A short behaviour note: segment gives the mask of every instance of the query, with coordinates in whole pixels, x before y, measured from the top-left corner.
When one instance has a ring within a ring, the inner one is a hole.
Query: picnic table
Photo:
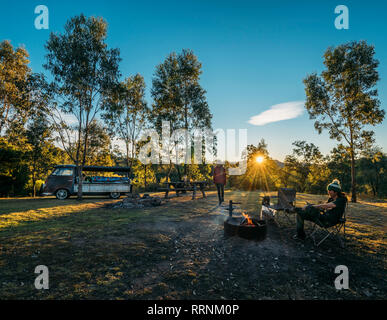
[[[167,187],[160,188],[157,190],[161,191],[165,191],[165,198],[167,199],[170,191],[176,192],[176,196],[179,197],[179,193],[186,193],[187,191],[191,191],[193,192],[192,196],[192,200],[195,200],[197,190],[200,190],[202,192],[203,198],[206,198],[205,192],[204,188],[208,185],[208,181],[176,181],[174,182],[166,182],[162,183]]]

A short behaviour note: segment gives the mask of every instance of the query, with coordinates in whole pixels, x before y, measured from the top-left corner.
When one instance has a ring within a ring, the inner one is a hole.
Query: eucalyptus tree
[[[351,160],[351,180],[352,202],[356,202],[356,175],[355,160],[363,145],[367,145],[373,141],[374,132],[368,126],[374,126],[381,123],[384,119],[385,111],[381,109],[376,87],[379,77],[377,69],[379,62],[374,56],[375,52],[374,47],[363,41],[359,41],[328,48],[324,55],[324,64],[326,68],[320,76],[315,73],[307,76],[304,80],[306,96],[306,102],[305,106],[311,119],[315,120],[315,129],[320,133],[324,130],[329,130],[330,138],[340,141],[344,140],[348,147]]]
[[[163,63],[157,66],[152,83],[152,88],[151,93],[154,100],[150,116],[152,122],[160,133],[163,121],[168,121],[170,124],[171,132],[181,129],[185,129],[187,133],[192,133],[194,129],[212,129],[212,116],[206,98],[206,91],[200,86],[200,79],[202,65],[194,54],[192,50],[183,49],[180,54],[173,53],[169,54]],[[186,134],[183,138],[186,150],[191,150],[191,140]],[[188,156],[186,152],[185,164],[189,161]],[[185,165],[185,173],[187,174],[187,166]],[[177,140],[172,143],[178,144]]]
[[[19,127],[23,127],[28,117],[29,111],[28,94],[27,83],[28,85],[28,80],[32,73],[29,67],[28,53],[26,49],[21,47],[15,49],[9,41],[4,41],[0,43],[0,134],[5,134],[5,131],[10,129],[18,124]]]
[[[132,167],[134,159],[137,153],[136,148],[140,135],[147,123],[149,112],[150,111],[145,100],[145,91],[146,87],[144,79],[139,73],[130,77],[120,84],[118,89],[114,95],[108,98],[108,102],[110,106],[103,116],[112,134],[125,143],[126,159],[126,165]]]
[[[47,62],[44,67],[51,72],[53,79],[51,86],[55,101],[54,107],[55,111],[52,116],[59,139],[71,159],[77,165],[79,182],[78,199],[82,199],[82,170],[86,161],[89,139],[90,126],[102,110],[108,107],[106,103],[106,97],[112,95],[117,86],[120,75],[119,70],[120,55],[118,49],[109,49],[106,43],[107,33],[107,24],[102,18],[92,17],[86,17],[82,14],[70,19],[65,25],[63,33],[51,33],[48,41],[45,46],[48,52],[46,56]]]
[[[26,135],[28,144],[27,147],[29,170],[31,175],[32,185],[32,194],[34,198],[36,195],[36,184],[37,180],[42,179],[47,176],[50,166],[54,165],[58,159],[54,159],[57,155],[56,148],[54,145],[54,139],[52,135],[52,127],[49,122],[45,113],[41,110],[37,110],[31,118],[27,126]]]

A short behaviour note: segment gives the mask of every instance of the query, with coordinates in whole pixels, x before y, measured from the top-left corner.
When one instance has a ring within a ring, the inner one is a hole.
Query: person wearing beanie
[[[330,191],[335,191],[337,193],[341,192],[341,188],[339,180],[335,179],[336,180],[333,180],[331,184],[328,185],[327,190]]]
[[[306,220],[314,222],[323,227],[328,227],[336,225],[343,214],[345,210],[347,203],[347,199],[345,195],[341,190],[341,186],[339,180],[335,179],[327,187],[327,189],[329,196],[327,203],[323,204],[308,204],[302,208],[294,208],[294,210],[297,214],[297,233],[293,238],[304,240],[306,237],[304,230],[304,221]]]

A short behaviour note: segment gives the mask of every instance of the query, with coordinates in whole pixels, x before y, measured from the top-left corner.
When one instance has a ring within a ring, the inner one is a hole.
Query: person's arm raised
[[[328,202],[330,203],[321,204],[313,205],[313,207],[320,209],[329,210],[334,208],[337,206],[332,202]]]

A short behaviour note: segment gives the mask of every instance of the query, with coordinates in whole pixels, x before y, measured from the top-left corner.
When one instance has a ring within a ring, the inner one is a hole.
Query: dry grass
[[[223,297],[241,299],[353,299],[386,298],[386,283],[384,279],[386,267],[386,232],[387,204],[380,202],[360,201],[356,204],[350,204],[347,227],[348,238],[346,250],[339,249],[333,241],[328,240],[325,245],[317,249],[310,243],[301,244],[290,240],[295,226],[291,224],[279,227],[271,226],[266,241],[256,243],[241,239],[223,239],[223,222],[225,210],[218,207],[215,192],[210,192],[208,199],[190,200],[189,196],[174,198],[158,208],[129,210],[123,209],[109,210],[105,206],[118,200],[91,198],[80,203],[75,200],[59,201],[55,199],[0,199],[0,279],[0,299],[219,299]],[[244,192],[235,191],[226,193],[226,200],[242,201],[240,207],[254,216],[259,214],[261,193],[255,192]],[[338,293],[332,286],[334,266],[339,264],[347,264],[351,273],[351,291]],[[35,277],[34,268],[40,264],[48,265],[50,272],[50,290],[37,291],[33,285]],[[297,205],[326,200],[326,196],[297,194]]]

